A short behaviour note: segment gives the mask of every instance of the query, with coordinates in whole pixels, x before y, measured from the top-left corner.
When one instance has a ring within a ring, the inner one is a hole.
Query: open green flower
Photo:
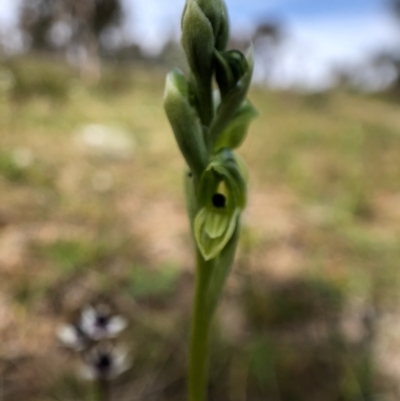
[[[236,158],[231,150],[224,148],[217,153],[203,174],[200,181],[198,191],[198,197],[200,205],[202,206],[195,219],[194,227],[195,237],[199,248],[205,260],[209,260],[217,257],[224,248],[232,236],[237,224],[238,218],[246,203],[246,182],[243,175],[242,168],[238,163]]]

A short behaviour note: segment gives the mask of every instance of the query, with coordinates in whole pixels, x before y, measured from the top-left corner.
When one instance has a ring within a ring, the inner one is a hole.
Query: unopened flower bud
[[[212,23],[206,15],[204,11],[199,5],[196,0],[187,0],[182,20],[182,45],[185,52],[192,73],[201,84],[208,85],[211,81],[213,71],[213,56],[215,41]]]
[[[229,37],[229,21],[227,8],[224,0],[195,0],[211,24],[213,29],[216,50],[225,50]]]
[[[227,93],[231,90],[237,86],[240,81],[244,76],[249,69],[249,66],[246,57],[240,51],[236,50],[233,50],[225,52],[215,52],[216,60],[216,64],[215,68],[216,72],[216,79],[223,99]]]
[[[210,134],[215,144],[218,138],[227,127],[232,119],[238,111],[246,97],[250,86],[254,66],[253,51],[251,47],[245,59],[238,51],[220,53],[216,56],[217,64],[217,80],[220,87],[222,98],[215,117],[210,128]]]
[[[201,124],[197,114],[195,110],[190,103],[190,94],[189,87],[182,72],[175,68],[167,77],[164,101],[164,106],[178,145],[190,169],[196,174],[200,175],[207,165],[207,161],[208,157]]]
[[[228,11],[226,6],[225,1],[221,0],[221,23],[219,29],[215,34],[215,46],[217,50],[221,51],[225,50],[228,44],[230,31]]]

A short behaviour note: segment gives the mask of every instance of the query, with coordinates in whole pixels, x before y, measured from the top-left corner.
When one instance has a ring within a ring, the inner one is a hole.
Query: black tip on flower
[[[213,206],[217,208],[224,208],[226,205],[226,197],[222,194],[221,194],[218,193],[213,195],[212,200]]]
[[[96,362],[96,367],[100,373],[105,373],[109,371],[113,363],[112,362],[112,356],[106,353],[102,353],[104,354],[100,354],[97,361]]]
[[[106,328],[109,322],[109,316],[99,314],[96,318],[96,326],[102,328]]]

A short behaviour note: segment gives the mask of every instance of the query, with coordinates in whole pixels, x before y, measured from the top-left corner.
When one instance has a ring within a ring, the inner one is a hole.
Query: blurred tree
[[[396,100],[400,100],[400,34],[398,45],[391,49],[383,49],[377,52],[370,58],[367,66],[361,70],[359,69],[355,70],[352,75],[359,81],[366,76],[372,79],[375,83],[378,90],[384,90]],[[387,4],[389,5],[390,11],[397,21],[400,28],[400,0],[387,0]]]
[[[49,47],[48,38],[48,33],[50,29],[55,21],[56,17],[59,13],[57,9],[57,4],[52,0],[25,0],[22,6],[20,18],[20,27],[25,35],[31,49],[38,50],[42,50]]]
[[[268,80],[278,56],[278,51],[285,38],[285,35],[283,25],[279,21],[269,20],[263,20],[257,27],[252,39],[256,53],[260,56],[263,67],[263,80]]]
[[[377,54],[372,60],[372,65],[376,71],[380,72],[380,75],[384,77],[392,77],[390,84],[390,88],[395,96],[400,97],[400,52],[396,53],[386,51]]]
[[[283,31],[282,26],[279,22],[273,21],[265,21],[257,26],[254,36],[254,40],[255,42],[261,39],[266,39],[270,42],[274,44],[279,44],[283,37]]]
[[[394,13],[398,16],[396,17],[400,18],[400,0],[391,0],[392,2],[392,6]]]
[[[99,72],[99,66],[98,59],[102,44],[101,40],[104,34],[120,25],[122,21],[122,9],[121,0],[23,0],[20,17],[20,26],[25,36],[27,44],[32,51],[64,51],[72,55],[85,74],[96,76]]]
[[[380,66],[383,65],[390,65],[396,72],[396,78],[392,85],[392,89],[394,90],[395,94],[400,96],[400,47],[397,52],[391,53],[386,52],[378,55],[374,61]],[[400,0],[390,0],[391,2],[392,10],[400,25]]]

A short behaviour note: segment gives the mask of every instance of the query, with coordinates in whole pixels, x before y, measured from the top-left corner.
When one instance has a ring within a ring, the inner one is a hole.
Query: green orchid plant
[[[196,286],[193,310],[188,381],[189,401],[202,401],[206,400],[208,373],[208,346],[211,321],[233,262],[239,238],[241,214],[246,205],[247,191],[247,173],[245,163],[234,151],[244,140],[251,122],[258,114],[250,101],[246,99],[252,76],[254,62],[251,48],[246,56],[238,50],[227,50],[229,35],[228,13],[224,0],[186,0],[182,18],[182,45],[185,51],[190,71],[186,77],[180,70],[175,69],[167,75],[164,103],[166,113],[173,130],[178,145],[187,165],[184,178],[187,209],[196,248]],[[218,89],[213,91],[214,84]]]

